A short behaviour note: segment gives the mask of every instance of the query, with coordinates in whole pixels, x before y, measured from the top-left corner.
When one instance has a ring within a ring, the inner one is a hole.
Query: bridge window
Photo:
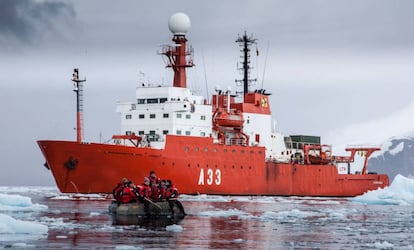
[[[200,135],[204,137],[206,134],[205,132],[200,132]]]
[[[155,135],[155,131],[151,130],[149,132],[150,135]]]
[[[163,134],[168,134],[169,131],[167,130],[163,130]]]
[[[130,135],[133,133],[130,131],[126,131],[125,134],[129,136]]]
[[[176,133],[177,135],[181,135],[182,133],[182,131],[181,130],[177,130]]]
[[[200,119],[201,117],[201,120],[206,120],[206,116],[205,115],[201,115]]]
[[[159,99],[160,103],[164,103],[169,99],[167,98],[161,98]]]
[[[156,118],[156,115],[154,114],[150,114],[150,118],[152,119]]]
[[[125,119],[132,119],[132,115],[131,114],[127,114],[125,117]]]
[[[185,131],[185,135],[191,135],[191,132],[189,131]]]
[[[138,132],[139,135],[144,135],[145,133],[145,132],[141,130],[141,131]]]
[[[137,103],[140,104],[145,104],[145,99],[137,99]]]
[[[156,98],[148,98],[147,101],[148,104],[151,104],[158,103],[158,100],[160,99]]]
[[[190,114],[186,114],[186,119],[191,119],[191,115]]]
[[[145,117],[145,115],[143,114],[139,114],[139,119],[144,119]]]
[[[182,118],[182,114],[181,113],[177,113],[177,118]]]
[[[169,118],[169,114],[168,113],[164,113],[163,116],[163,118]]]

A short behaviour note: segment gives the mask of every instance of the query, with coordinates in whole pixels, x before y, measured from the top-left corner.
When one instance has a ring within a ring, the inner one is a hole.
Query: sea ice
[[[414,180],[401,175],[397,175],[394,179],[390,186],[382,189],[373,190],[368,192],[364,194],[350,199],[352,201],[358,202],[366,204],[389,205],[414,205]]]
[[[37,222],[25,221],[18,220],[4,214],[0,214],[0,234],[47,234],[48,232],[48,227],[44,225]]]
[[[170,225],[166,226],[166,231],[177,232],[181,232],[183,231],[183,227],[179,225],[173,224],[174,225]]]
[[[31,198],[19,195],[11,194],[1,194],[0,192],[0,211],[33,211],[46,210],[48,207],[44,205],[36,204],[31,203]]]

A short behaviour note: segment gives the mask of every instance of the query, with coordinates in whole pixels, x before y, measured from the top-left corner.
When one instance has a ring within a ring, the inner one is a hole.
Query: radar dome
[[[170,31],[175,35],[184,35],[187,33],[191,26],[190,18],[184,13],[180,12],[173,14],[170,18],[168,24]]]

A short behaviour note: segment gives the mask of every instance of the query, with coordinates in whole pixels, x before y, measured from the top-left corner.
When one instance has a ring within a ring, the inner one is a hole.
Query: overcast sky
[[[161,84],[171,84],[172,72],[165,68],[162,58],[156,53],[162,44],[171,43],[171,34],[168,28],[168,18],[178,10],[189,15],[192,27],[187,36],[195,51],[195,68],[188,69],[188,86],[201,95],[211,94],[216,85],[237,89],[234,80],[241,77],[236,68],[240,50],[234,40],[245,31],[258,39],[259,57],[252,56],[253,76],[258,78],[257,88],[264,87],[271,95],[272,112],[278,123],[278,129],[285,134],[305,134],[320,135],[324,143],[343,143],[348,139],[350,144],[362,141],[377,143],[389,137],[414,130],[413,114],[414,44],[414,1],[388,0],[320,1],[314,0],[290,1],[119,1],[54,1],[0,0],[0,108],[2,118],[0,128],[3,133],[1,144],[1,166],[0,185],[54,185],[52,174],[43,167],[44,159],[35,141],[39,139],[75,140],[75,97],[70,79],[74,67],[79,67],[81,76],[87,79],[85,86],[85,136],[88,141],[106,140],[120,131],[120,118],[115,112],[115,101],[133,101],[140,71],[145,73],[145,81]]]

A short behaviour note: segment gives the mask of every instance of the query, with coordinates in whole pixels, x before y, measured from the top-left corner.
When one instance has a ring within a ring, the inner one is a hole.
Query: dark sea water
[[[364,202],[340,198],[271,197],[227,196],[182,196],[181,200],[188,215],[182,220],[165,219],[155,220],[135,217],[131,218],[117,218],[110,215],[107,210],[112,198],[106,195],[71,195],[59,193],[55,188],[45,187],[0,187],[0,248],[57,249],[414,249],[414,206],[406,203],[394,205],[370,204],[379,202]],[[16,226],[31,221],[34,225],[46,228],[46,232],[40,233],[35,227],[24,232]],[[29,204],[22,202],[25,197],[30,197]],[[10,217],[14,219],[13,223],[7,222]]]

